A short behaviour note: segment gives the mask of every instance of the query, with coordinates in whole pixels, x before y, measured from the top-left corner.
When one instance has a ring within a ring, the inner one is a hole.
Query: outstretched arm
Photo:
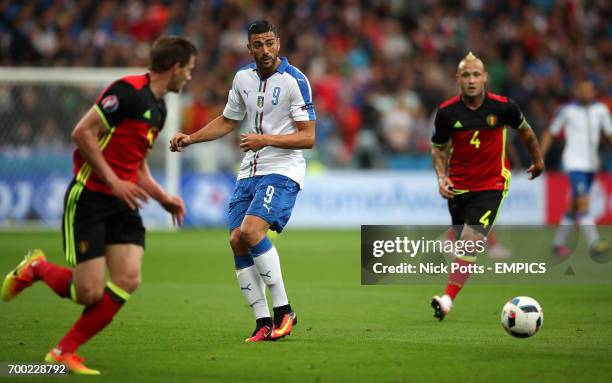
[[[295,121],[297,132],[289,134],[283,135],[257,134],[242,134],[240,147],[244,152],[251,150],[256,151],[266,146],[270,146],[288,149],[312,149],[315,143],[315,121]]]
[[[529,180],[533,179],[539,176],[543,172],[545,167],[543,158],[537,138],[533,130],[529,124],[525,121],[518,130],[519,137],[529,152],[532,160],[532,165],[528,168],[527,172],[530,173]]]
[[[175,152],[180,152],[190,144],[209,141],[217,139],[227,134],[233,130],[238,126],[239,121],[230,119],[222,115],[219,116],[202,128],[190,135],[179,133],[175,134],[170,141],[170,151]]]

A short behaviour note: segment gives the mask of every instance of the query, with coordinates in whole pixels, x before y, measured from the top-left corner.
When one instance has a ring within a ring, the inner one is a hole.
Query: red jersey
[[[167,112],[164,100],[156,100],[150,88],[150,81],[149,75],[128,76],[120,79],[113,83],[101,93],[94,106],[107,129],[104,135],[98,140],[103,156],[117,176],[121,179],[136,183],[138,171],[164,124]],[[77,148],[73,156],[74,173],[76,180],[92,191],[102,192],[112,194],[109,186],[100,179],[92,170],[91,165],[85,162]]]
[[[434,125],[435,129],[432,139],[432,145],[445,146],[450,140],[452,145],[449,163],[449,176],[456,192],[491,190],[507,190],[510,178],[509,162],[506,156],[506,127],[517,129],[527,122],[515,101],[492,93],[487,93],[482,105],[477,110],[471,110],[465,105],[460,96],[455,97],[440,104],[436,112]]]

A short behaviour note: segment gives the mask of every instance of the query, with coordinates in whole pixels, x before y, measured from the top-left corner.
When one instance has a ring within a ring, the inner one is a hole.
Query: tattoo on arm
[[[432,146],[432,163],[438,177],[445,176],[447,172],[446,170],[447,164],[447,147],[442,147]]]
[[[520,136],[522,140],[529,152],[533,160],[533,161],[537,161],[542,160],[542,156],[538,140],[533,130],[529,124],[525,123],[523,127],[519,131]]]

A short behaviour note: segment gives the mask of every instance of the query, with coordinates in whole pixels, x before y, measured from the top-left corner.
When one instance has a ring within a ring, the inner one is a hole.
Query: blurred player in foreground
[[[255,329],[246,342],[254,342],[279,339],[291,333],[292,328],[297,322],[297,317],[289,303],[282,276],[278,252],[267,235],[269,229],[280,233],[290,218],[298,192],[302,188],[305,172],[305,162],[301,149],[311,149],[315,142],[315,115],[309,82],[306,77],[283,57],[279,57],[280,41],[276,27],[263,19],[251,24],[248,31],[248,50],[254,59],[253,63],[242,68],[236,73],[223,114],[196,132],[190,135],[180,133],[171,138],[170,147],[171,151],[180,151],[194,143],[214,140],[234,131],[244,120],[247,132],[241,135],[241,149],[245,152],[229,206],[228,217],[230,236],[230,243],[234,256],[236,274],[240,288],[253,311],[256,321]],[[265,292],[266,284],[270,292],[275,320],[271,318]]]
[[[79,121],[71,135],[78,146],[74,153],[74,177],[67,190],[64,201],[63,234],[65,254],[68,264],[75,268],[67,268],[48,262],[42,250],[31,251],[19,265],[5,277],[1,292],[3,301],[10,301],[34,282],[42,280],[58,295],[84,305],[85,309],[79,319],[45,358],[46,362],[66,365],[71,373],[97,375],[99,371],[85,366],[83,358],[76,354],[78,348],[107,326],[141,283],[141,265],[144,253],[145,231],[139,212],[142,202],[151,197],[172,215],[173,224],[181,224],[185,213],[184,204],[180,197],[169,195],[152,177],[145,159],[166,119],[166,107],[163,98],[167,92],[180,92],[191,77],[191,72],[195,64],[196,48],[190,41],[177,37],[160,37],[153,45],[151,50],[149,73],[121,78],[108,86],[100,95],[95,104]],[[106,267],[111,280],[106,281]]]
[[[566,105],[561,108],[552,122],[548,131],[544,132],[542,139],[542,152],[545,157],[553,141],[553,136],[559,136],[563,131],[565,139],[565,147],[562,154],[563,167],[568,176],[571,186],[571,197],[568,208],[560,223],[553,241],[553,250],[556,255],[563,257],[569,256],[572,251],[565,243],[574,223],[578,225],[586,236],[591,253],[595,255],[605,253],[610,247],[609,242],[599,236],[594,216],[589,212],[589,195],[595,174],[599,169],[598,147],[601,133],[607,135],[609,141],[612,142],[612,125],[609,111],[605,104],[596,101],[596,91],[594,83],[588,79],[578,82],[575,93],[577,100]]]
[[[530,153],[533,163],[528,170],[531,179],[539,176],[544,171],[544,164],[536,136],[516,103],[510,99],[486,91],[487,74],[483,62],[470,52],[458,65],[456,77],[461,93],[439,105],[434,121],[435,129],[432,139],[432,162],[437,174],[440,194],[447,199],[453,226],[457,233],[455,237],[462,241],[483,241],[494,224],[499,209],[507,193],[511,174],[506,156],[506,125],[516,130]],[[436,318],[441,320],[450,312],[455,298],[470,275],[470,270],[476,260],[476,253],[455,257],[452,267],[456,270],[450,272],[445,292],[442,296],[433,296],[431,303]]]

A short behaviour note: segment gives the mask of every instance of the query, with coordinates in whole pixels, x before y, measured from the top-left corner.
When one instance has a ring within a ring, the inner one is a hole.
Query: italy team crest
[[[263,108],[264,102],[264,97],[265,96],[261,95],[257,97],[257,107],[259,108]]]

